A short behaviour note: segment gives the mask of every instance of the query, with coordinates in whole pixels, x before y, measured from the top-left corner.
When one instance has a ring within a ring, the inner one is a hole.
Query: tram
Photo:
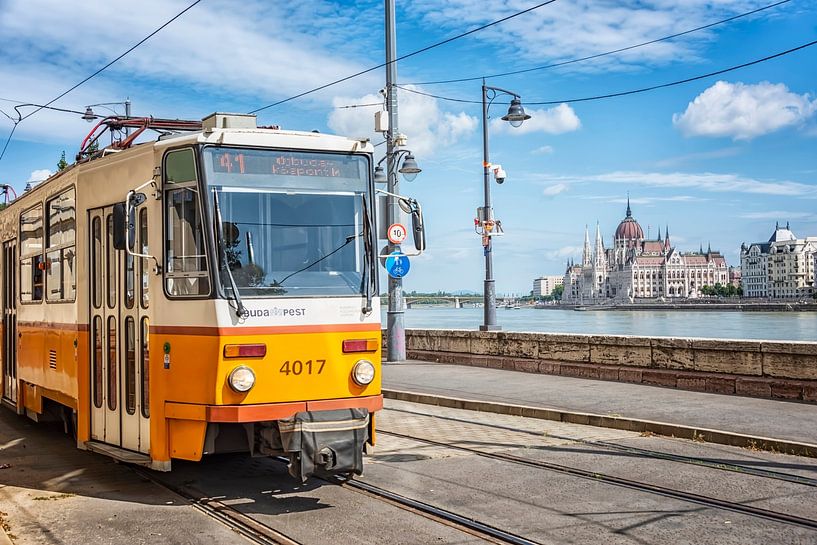
[[[382,408],[380,308],[378,288],[372,145],[366,140],[256,126],[255,116],[214,114],[200,122],[108,117],[97,128],[135,127],[135,133],[110,148],[93,152],[96,127],[85,141],[77,162],[21,195],[0,212],[2,339],[2,405],[38,421],[58,414],[75,433],[78,447],[167,472],[173,459],[197,461],[210,453],[246,451],[255,456],[286,455],[291,475],[303,480],[314,474],[361,474],[364,447],[375,443],[375,412]],[[133,144],[145,128],[164,132],[157,141]],[[415,216],[422,213],[406,198],[401,202]]]

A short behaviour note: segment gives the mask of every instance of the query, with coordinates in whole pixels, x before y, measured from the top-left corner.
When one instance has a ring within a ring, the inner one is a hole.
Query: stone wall
[[[817,402],[817,343],[592,335],[503,332],[484,332],[460,330],[406,330],[407,356],[412,359],[497,368],[528,372],[628,382],[719,393]]]

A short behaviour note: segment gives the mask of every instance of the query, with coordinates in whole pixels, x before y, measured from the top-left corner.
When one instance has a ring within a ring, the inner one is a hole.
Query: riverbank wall
[[[724,394],[803,401],[817,403],[817,343],[778,341],[765,341],[536,333],[506,332],[486,332],[463,330],[406,329],[407,358],[434,362],[496,368],[526,372],[625,382]]]
[[[723,311],[746,312],[817,312],[817,303],[811,302],[744,302],[740,303],[730,302],[706,302],[678,302],[674,303],[668,302],[658,303],[654,302],[614,303],[589,304],[585,305],[575,304],[565,304],[536,307],[546,309],[578,310],[585,311],[663,311],[667,310],[688,311]]]

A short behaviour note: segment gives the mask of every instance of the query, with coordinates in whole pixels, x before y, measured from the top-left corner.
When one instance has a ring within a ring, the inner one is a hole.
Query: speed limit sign
[[[406,239],[407,235],[407,230],[405,226],[399,223],[394,223],[389,226],[387,234],[389,241],[394,244],[400,244]]]

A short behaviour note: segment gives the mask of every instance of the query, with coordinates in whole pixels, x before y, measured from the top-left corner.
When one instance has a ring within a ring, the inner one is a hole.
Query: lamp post
[[[522,106],[520,94],[497,87],[486,86],[483,78],[482,91],[483,162],[484,174],[484,206],[477,217],[482,225],[483,242],[485,261],[484,300],[484,323],[479,327],[480,331],[496,331],[501,329],[496,320],[496,304],[495,281],[493,277],[492,254],[492,237],[495,233],[490,190],[490,170],[488,136],[488,110],[494,99],[500,94],[505,94],[513,96],[507,114],[500,119],[510,122],[512,127],[518,127],[531,116],[526,114]]]
[[[116,115],[120,114],[108,106],[112,106],[123,105],[125,108],[125,117],[129,118],[131,114],[131,101],[127,99],[123,102],[119,102],[99,103],[86,106],[86,110],[82,117],[82,119],[90,123],[98,118],[97,114],[95,114],[92,108],[95,107],[102,107],[110,111]],[[125,127],[125,135],[129,136],[129,128]]]
[[[407,149],[390,149],[378,163],[374,171],[374,183],[387,184],[387,208],[386,213],[387,223],[390,225],[398,222],[400,215],[399,209],[400,203],[394,196],[399,192],[398,171],[406,181],[413,181],[421,171],[411,151]],[[389,297],[387,313],[387,352],[385,361],[394,363],[404,361],[406,357],[403,292],[402,291],[402,278],[396,278],[388,276],[388,291]],[[387,253],[402,252],[400,244],[389,244]],[[395,169],[402,157],[403,161],[399,169]],[[387,171],[381,165],[385,160],[387,164]]]

